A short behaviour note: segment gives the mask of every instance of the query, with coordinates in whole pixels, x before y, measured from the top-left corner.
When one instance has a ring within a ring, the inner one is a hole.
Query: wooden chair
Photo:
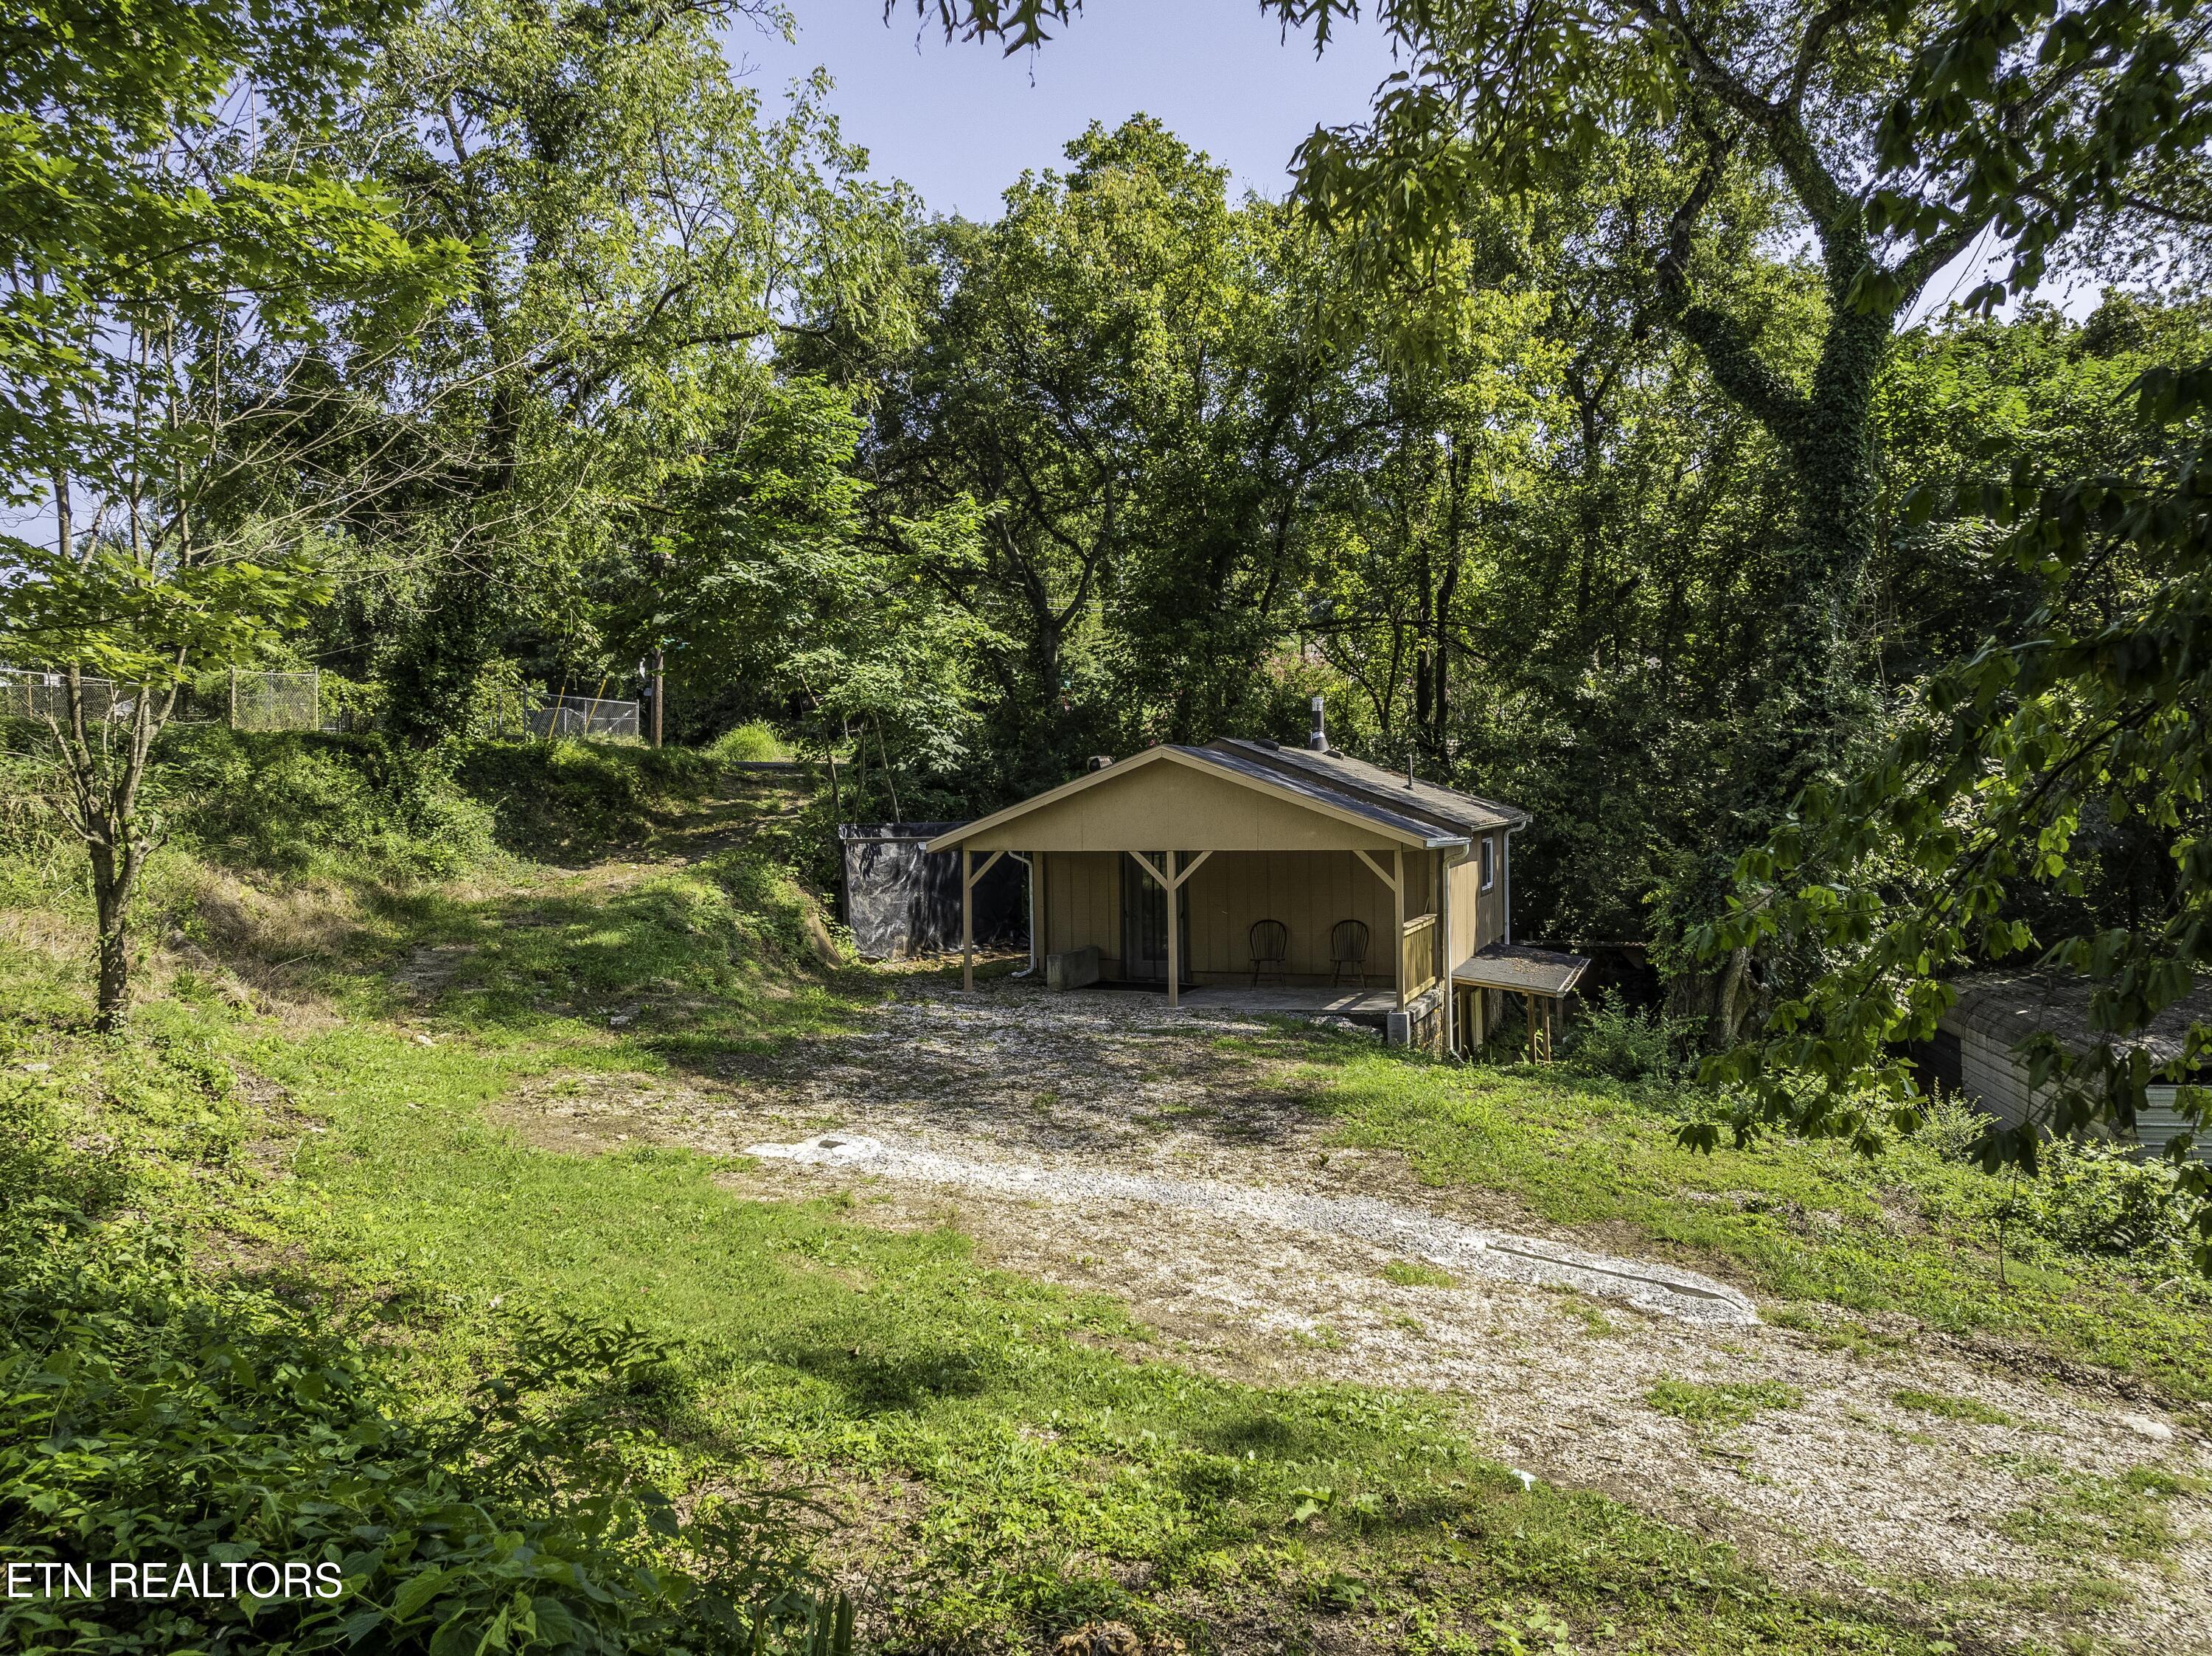
[[[1356,919],[1347,919],[1336,923],[1331,932],[1331,961],[1333,970],[1332,986],[1340,986],[1343,976],[1348,970],[1357,974],[1362,992],[1367,987],[1365,965],[1370,941],[1370,930],[1366,924]]]
[[[1287,926],[1275,919],[1261,919],[1253,924],[1249,932],[1252,966],[1252,986],[1257,986],[1263,971],[1268,972],[1287,986],[1286,959],[1288,936]]]

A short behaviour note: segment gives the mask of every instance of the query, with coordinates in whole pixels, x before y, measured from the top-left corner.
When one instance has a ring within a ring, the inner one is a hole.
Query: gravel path
[[[1748,1295],[1671,1267],[1619,1256],[1628,1239],[1559,1234],[1503,1194],[1424,1186],[1396,1154],[1336,1148],[1289,1059],[1268,1048],[1275,1028],[1214,1013],[1177,1017],[1143,995],[1058,997],[1003,980],[973,996],[914,987],[848,1036],[715,1062],[689,1076],[580,1074],[550,1078],[509,1102],[510,1119],[538,1143],[583,1151],[644,1140],[756,1157],[728,1186],[766,1200],[848,1192],[864,1222],[894,1226],[957,1225],[993,1265],[1123,1300],[1158,1338],[1139,1355],[1267,1382],[1338,1380],[1426,1389],[1459,1399],[1473,1437],[1497,1459],[1731,1541],[1784,1581],[1937,1616],[1978,1648],[2090,1639],[2087,1649],[2212,1654],[2212,1422],[2065,1385],[2031,1365],[2000,1367],[1901,1318],[1864,1318],[1875,1338],[1845,1349],[1758,1319]],[[2096,1542],[2095,1503],[2138,1500],[2125,1481],[2153,1470],[2196,1488],[2163,1504],[2173,1538],[2152,1556],[2125,1556]],[[1648,1402],[1655,1386],[1775,1382],[1801,1399],[1729,1430],[1698,1429]],[[1950,1400],[1972,1419],[1911,1405],[1915,1394]]]
[[[1032,1164],[978,1161],[856,1135],[825,1134],[796,1143],[748,1145],[750,1155],[1050,1204],[1141,1204],[1194,1214],[1231,1225],[1260,1225],[1325,1237],[1351,1238],[1437,1268],[1451,1277],[1471,1275],[1619,1299],[1654,1313],[1714,1327],[1754,1325],[1759,1318],[1749,1297],[1709,1277],[1666,1265],[1619,1259],[1555,1242],[1470,1228],[1425,1210],[1370,1197],[1334,1197],[1164,1176],[1063,1170]]]

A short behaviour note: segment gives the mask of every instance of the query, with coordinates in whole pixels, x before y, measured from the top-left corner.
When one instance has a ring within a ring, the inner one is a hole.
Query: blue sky
[[[1042,51],[1006,58],[997,45],[945,42],[940,31],[921,32],[909,0],[885,23],[881,0],[786,0],[798,18],[799,38],[788,46],[740,22],[725,36],[731,58],[769,95],[822,65],[837,82],[831,102],[848,138],[870,149],[872,172],[913,185],[931,212],[995,217],[1001,193],[1026,170],[1060,165],[1064,145],[1095,119],[1111,124],[1146,112],[1231,170],[1235,186],[1279,197],[1288,189],[1287,164],[1297,145],[1316,124],[1340,124],[1364,117],[1375,87],[1393,68],[1386,43],[1373,28],[1346,30],[1317,60],[1310,37],[1282,39],[1279,23],[1261,15],[1256,0],[1098,0]]]
[[[922,28],[908,0],[885,22],[882,0],[786,0],[799,21],[799,38],[789,45],[740,22],[725,35],[733,64],[772,98],[820,65],[836,82],[830,101],[848,138],[869,149],[872,173],[913,185],[929,211],[984,219],[997,215],[1000,193],[1027,169],[1060,166],[1064,145],[1094,119],[1112,124],[1143,111],[1231,170],[1234,189],[1283,196],[1291,154],[1312,127],[1362,119],[1377,84],[1396,68],[1380,30],[1347,26],[1317,58],[1310,35],[1290,36],[1252,0],[1097,0],[1043,49],[1008,58],[995,45],[945,41],[940,30]],[[1990,246],[1964,254],[1930,282],[1915,310],[1916,319],[1940,311],[1982,280]],[[2045,294],[2078,318],[2096,306],[2098,284],[2085,281]]]

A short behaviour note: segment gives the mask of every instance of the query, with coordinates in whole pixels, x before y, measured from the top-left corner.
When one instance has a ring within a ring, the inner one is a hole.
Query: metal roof
[[[2012,1048],[2045,1031],[2077,1052],[2109,1043],[2119,1051],[2143,1050],[2154,1064],[2168,1063],[2182,1055],[2192,1024],[2212,1024],[2212,986],[2198,986],[2163,1010],[2146,1028],[2118,1038],[2093,1025],[2089,1008],[2094,985],[2085,978],[2051,970],[1972,974],[1953,983],[1960,999],[1939,1021],[1940,1028],[1954,1034],[1973,1032]]]
[[[1520,808],[1416,779],[1409,786],[1406,776],[1330,749],[1323,751],[1247,740],[1224,739],[1211,744],[1200,753],[1233,753],[1276,775],[1301,775],[1317,782],[1340,798],[1355,795],[1395,812],[1417,816],[1442,826],[1455,836],[1526,827],[1533,818]]]
[[[1205,748],[1176,746],[1174,751],[1212,767],[1291,792],[1389,828],[1399,834],[1419,836],[1431,847],[1463,843],[1466,832],[1416,805],[1407,808],[1373,799],[1367,790],[1349,788],[1330,778],[1267,764],[1262,751],[1245,743],[1219,743]]]
[[[1495,942],[1453,968],[1454,982],[1478,987],[1559,998],[1571,991],[1592,962],[1588,957]]]

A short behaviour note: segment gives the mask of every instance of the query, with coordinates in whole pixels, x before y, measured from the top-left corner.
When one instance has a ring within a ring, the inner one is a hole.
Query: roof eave
[[[1204,749],[1162,744],[1077,778],[928,840],[923,849],[930,854],[957,849],[977,834],[1104,781],[1132,767],[1166,760],[1206,769],[1242,786],[1387,837],[1433,850],[1469,845],[1466,835],[1437,834],[1434,824],[1400,816],[1369,802],[1350,796],[1342,803],[1315,798],[1282,779],[1255,775],[1237,767],[1217,762],[1221,756]]]

